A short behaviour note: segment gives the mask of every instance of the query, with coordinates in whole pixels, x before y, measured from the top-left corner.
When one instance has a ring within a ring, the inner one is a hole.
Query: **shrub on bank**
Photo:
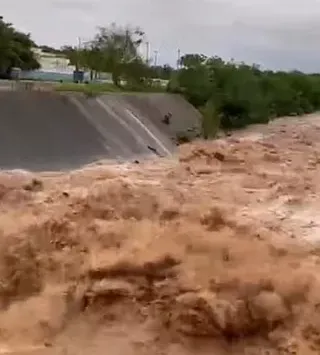
[[[244,127],[250,124],[261,123],[266,123],[271,119],[282,116],[295,116],[313,112],[320,109],[320,74],[305,74],[297,71],[285,72],[264,71],[255,65],[251,66],[243,64],[238,65],[232,62],[225,62],[216,57],[210,58],[194,55],[187,55],[181,59],[182,68],[176,72],[168,86],[168,92],[179,92],[184,95],[187,100],[199,109],[203,114],[204,136],[208,138],[217,132],[217,124],[224,129],[235,129]]]

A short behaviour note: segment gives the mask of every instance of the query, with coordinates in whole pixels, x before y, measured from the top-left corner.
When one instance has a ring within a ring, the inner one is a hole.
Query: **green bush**
[[[216,137],[217,134],[219,130],[221,123],[221,117],[218,113],[215,105],[214,104],[213,100],[208,100],[204,107],[200,108],[200,112],[202,113],[202,133],[204,138],[207,139]]]
[[[295,116],[313,112],[320,109],[320,74],[305,74],[297,71],[285,72],[262,71],[257,65],[249,66],[244,64],[238,65],[231,62],[224,62],[221,58],[215,57],[210,58],[190,54],[181,59],[182,69],[178,70],[172,78],[166,89],[170,92],[178,92],[184,95],[187,100],[200,110],[203,116],[203,135],[208,138],[216,135],[218,126],[224,129],[235,129],[244,127],[250,124],[267,123],[271,119],[282,116]]]

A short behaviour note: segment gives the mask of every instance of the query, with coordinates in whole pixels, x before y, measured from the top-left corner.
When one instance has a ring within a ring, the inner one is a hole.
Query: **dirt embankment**
[[[320,160],[319,140],[320,132],[316,119],[290,126],[282,124],[271,126],[268,136],[243,139],[233,138],[212,143],[197,143],[181,147],[180,161],[162,160],[130,165],[95,167],[67,174],[45,175],[2,173],[0,181],[0,305],[0,352],[47,354],[152,354],[190,355],[195,354],[316,354],[320,352],[320,281],[320,254],[317,242],[319,222],[315,213],[320,204],[319,194]]]

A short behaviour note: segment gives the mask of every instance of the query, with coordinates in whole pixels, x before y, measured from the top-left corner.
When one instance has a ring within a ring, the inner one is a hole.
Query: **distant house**
[[[30,80],[55,81],[72,82],[74,78],[73,74],[76,69],[75,66],[70,64],[70,60],[62,54],[51,53],[46,51],[44,51],[40,48],[32,48],[35,56],[41,67],[40,69],[31,71],[21,72],[20,77],[21,79]],[[112,82],[112,77],[111,73],[96,73],[93,81],[104,82]],[[90,72],[84,72],[84,81],[90,81]]]
[[[34,52],[37,59],[40,64],[42,72],[43,71],[48,71],[57,72],[72,73],[75,69],[74,65],[70,65],[70,60],[65,57],[65,56],[58,54],[44,52],[39,48],[34,48],[33,51]]]
[[[48,53],[43,51],[39,48],[33,48],[33,52],[41,67],[39,70],[36,70],[24,72],[21,73],[21,79],[33,80],[54,81],[62,81],[67,82],[73,81],[73,73],[75,69],[75,66],[71,65],[69,60],[64,56],[60,54]]]

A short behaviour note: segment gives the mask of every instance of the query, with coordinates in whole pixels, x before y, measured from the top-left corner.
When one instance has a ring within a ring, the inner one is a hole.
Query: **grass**
[[[123,93],[121,94],[136,92],[146,93],[151,92],[164,92],[166,88],[154,87],[141,87],[135,88],[127,86],[118,87],[111,83],[90,83],[86,84],[68,83],[61,83],[54,86],[55,91],[62,92],[73,92],[82,93],[90,97],[105,93]]]
[[[55,87],[55,91],[62,92],[76,92],[83,93],[89,96],[92,96],[108,92],[121,92],[121,89],[110,83],[91,83],[87,84],[67,83],[60,83],[62,84],[57,84]]]

